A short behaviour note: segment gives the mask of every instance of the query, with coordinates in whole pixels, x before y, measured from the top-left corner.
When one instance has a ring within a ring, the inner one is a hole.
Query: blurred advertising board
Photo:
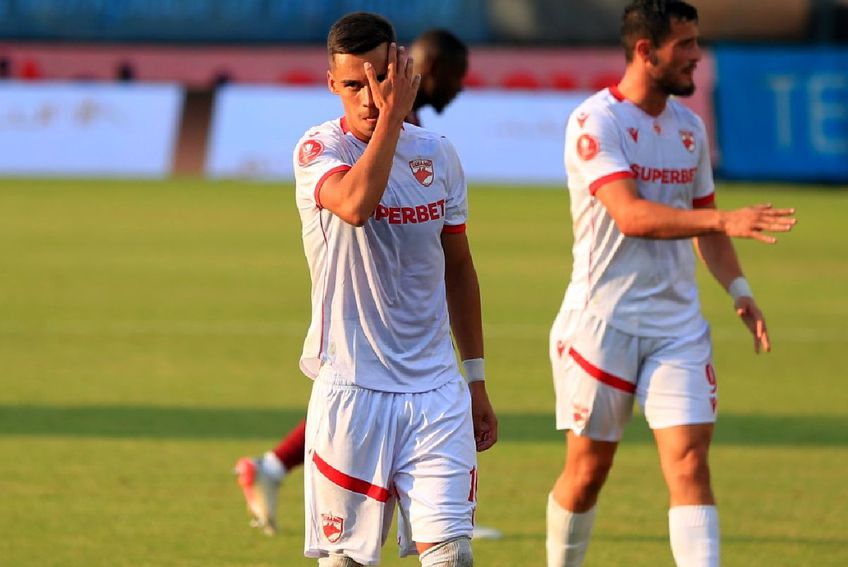
[[[158,177],[170,174],[182,100],[182,89],[175,85],[45,84],[0,83],[0,175],[29,176],[99,176]]]
[[[425,127],[447,136],[457,148],[469,181],[482,182],[563,184],[564,180],[563,150],[564,126],[571,111],[586,97],[586,93],[465,91],[439,116],[428,108],[421,112],[421,120]],[[221,89],[216,100],[206,165],[207,174],[212,177],[251,177],[263,179],[293,179],[292,152],[297,141],[308,128],[342,115],[339,100],[324,88],[303,88],[228,86]]]
[[[721,171],[726,177],[752,179],[848,181],[848,48],[750,48],[722,47],[714,51],[717,67],[716,111],[721,157]]]

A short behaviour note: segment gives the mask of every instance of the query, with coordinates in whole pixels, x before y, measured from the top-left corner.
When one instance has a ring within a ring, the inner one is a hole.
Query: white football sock
[[[547,507],[547,537],[546,542],[548,567],[580,567],[584,559],[594,523],[596,506],[584,513],[570,512],[558,504],[550,492]]]
[[[285,476],[287,471],[284,465],[272,451],[267,451],[261,459],[261,463],[262,471],[275,481],[281,481]]]
[[[446,541],[429,548],[420,555],[419,559],[422,567],[473,567],[473,557],[470,538],[461,536]]]
[[[669,511],[669,530],[672,551],[677,567],[718,567],[720,563],[719,558],[719,525],[717,509],[714,505],[673,506]]]

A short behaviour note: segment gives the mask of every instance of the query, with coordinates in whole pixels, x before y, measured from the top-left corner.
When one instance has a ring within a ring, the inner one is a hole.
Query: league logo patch
[[[594,158],[598,153],[600,149],[600,145],[597,138],[589,134],[582,134],[577,140],[577,152],[580,158],[585,161],[588,161]]]
[[[627,130],[634,142],[638,142],[638,133],[639,133],[637,128],[629,127]]]
[[[582,128],[583,128],[586,121],[589,115],[585,112],[581,112],[576,118],[577,121],[581,129]]]
[[[340,517],[329,514],[321,514],[322,524],[322,530],[329,543],[337,543],[341,538],[344,527],[344,519]]]
[[[305,166],[309,164],[323,152],[324,148],[323,144],[317,140],[306,140],[300,147],[298,154],[298,162],[300,166]]]
[[[683,130],[679,131],[681,138],[681,140],[685,148],[690,152],[694,152],[695,148],[695,137],[693,131]]]
[[[566,345],[563,340],[558,340],[556,344],[556,349],[559,357],[561,358],[566,347]]]
[[[434,172],[433,161],[428,159],[418,159],[409,161],[409,165],[416,180],[422,185],[426,187],[430,186],[434,179]]]

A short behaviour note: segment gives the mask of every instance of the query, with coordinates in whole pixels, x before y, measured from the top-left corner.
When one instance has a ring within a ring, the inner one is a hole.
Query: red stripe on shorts
[[[571,347],[569,347],[569,354],[587,373],[599,381],[607,385],[631,394],[637,390],[635,385],[621,378],[608,373],[592,364],[584,358]]]
[[[317,453],[313,452],[313,461],[321,473],[328,479],[335,484],[350,491],[362,494],[384,503],[388,501],[390,493],[387,489],[356,478],[346,474],[333,467],[321,458]]]

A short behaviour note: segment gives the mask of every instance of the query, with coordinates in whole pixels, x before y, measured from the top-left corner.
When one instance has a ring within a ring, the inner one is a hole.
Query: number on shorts
[[[717,391],[717,381],[716,374],[714,368],[709,362],[706,366],[706,376],[707,380],[711,387],[710,394],[715,394]]]
[[[470,470],[471,481],[471,485],[468,500],[470,502],[476,502],[477,482],[477,471],[476,466]]]

